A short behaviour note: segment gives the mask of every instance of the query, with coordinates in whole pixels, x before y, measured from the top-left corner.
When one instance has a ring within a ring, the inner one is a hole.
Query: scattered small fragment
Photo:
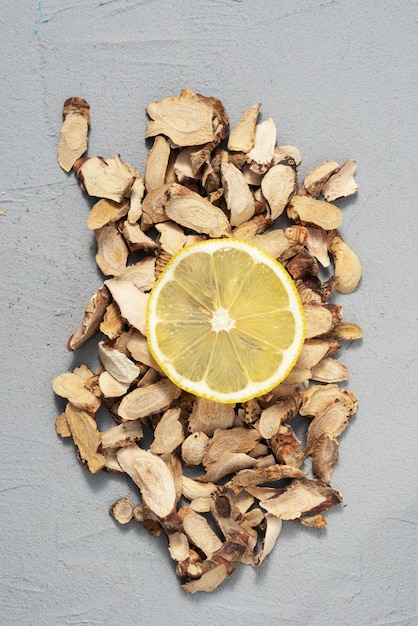
[[[341,236],[343,213],[333,200],[357,193],[355,159],[347,159],[341,166],[333,160],[324,161],[307,173],[298,185],[299,150],[293,145],[277,145],[277,129],[272,117],[259,123],[260,102],[247,109],[229,134],[229,118],[220,100],[183,89],[179,96],[170,96],[148,105],[145,138],[153,138],[143,177],[135,167],[124,162],[119,154],[112,158],[86,155],[91,106],[78,96],[65,101],[57,156],[60,166],[67,172],[73,170],[83,190],[96,200],[87,217],[87,226],[95,233],[96,263],[104,276],[102,286],[95,291],[66,347],[74,352],[101,331],[96,345],[101,365],[95,372],[85,365],[53,378],[53,390],[65,403],[55,421],[56,434],[73,440],[80,460],[90,473],[127,474],[138,489],[138,502],[122,496],[108,508],[110,515],[120,524],[139,524],[152,536],[166,534],[168,549],[184,592],[213,591],[243,563],[259,567],[273,550],[284,523],[324,529],[327,509],[342,503],[342,495],[330,483],[339,455],[339,438],[357,412],[357,396],[337,383],[348,380],[348,369],[337,356],[343,342],[360,340],[364,332],[357,323],[343,320],[342,307],[330,296],[354,291],[361,281],[361,260]],[[146,335],[146,310],[149,292],[170,258],[186,246],[207,239],[233,236],[258,246],[284,265],[300,293],[306,320],[306,343],[287,379],[265,395],[240,404],[221,404],[184,392],[165,376],[149,351]],[[106,430],[95,420],[99,412],[107,411],[116,424]],[[298,437],[300,424],[305,423],[304,437]],[[327,269],[330,278],[322,280],[322,267]]]

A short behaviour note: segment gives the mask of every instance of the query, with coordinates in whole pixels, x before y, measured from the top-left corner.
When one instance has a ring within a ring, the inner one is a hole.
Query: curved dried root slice
[[[68,401],[65,411],[66,420],[72,435],[74,442],[78,449],[79,457],[81,461],[91,473],[95,473],[101,470],[105,467],[106,461],[105,457],[98,451],[101,440],[97,425],[93,417],[85,411]]]
[[[321,189],[321,193],[327,201],[332,201],[342,197],[346,197],[357,192],[358,186],[354,179],[354,175],[357,167],[357,162],[353,159],[348,159],[339,169],[339,170],[330,177]]]
[[[58,147],[57,159],[60,165],[65,171],[69,172],[72,168],[77,160],[86,152],[88,144],[88,134],[90,122],[90,106],[84,99],[77,97],[71,97],[65,101],[62,114],[64,120],[61,128]]]
[[[333,204],[305,196],[293,196],[290,201],[287,209],[288,217],[303,225],[320,227],[325,230],[337,229],[342,224],[343,217],[341,210]]]
[[[120,448],[116,455],[120,466],[132,479],[141,491],[143,500],[146,505],[158,518],[163,519],[169,515],[174,509],[176,498],[175,484],[170,470],[161,458],[150,451],[146,451],[133,444],[133,445]]]
[[[336,278],[335,289],[343,293],[351,293],[356,289],[360,281],[362,273],[362,268],[360,260],[358,256],[341,237],[338,233],[329,235],[329,249],[333,258]]]

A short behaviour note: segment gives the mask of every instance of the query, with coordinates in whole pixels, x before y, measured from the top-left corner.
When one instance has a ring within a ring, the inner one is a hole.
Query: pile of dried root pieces
[[[230,133],[227,112],[219,100],[184,89],[179,96],[168,97],[147,106],[146,138],[154,138],[143,174],[120,158],[86,157],[91,110],[87,102],[74,96],[65,102],[57,158],[64,171],[73,170],[83,190],[97,199],[86,220],[97,241],[96,262],[106,279],[88,303],[83,319],[68,341],[68,350],[76,350],[97,332],[100,370],[92,372],[86,364],[53,380],[54,392],[67,400],[64,412],[56,418],[56,431],[63,437],[72,437],[87,471],[126,473],[139,488],[138,503],[123,497],[110,507],[110,513],[121,525],[136,520],[152,535],[166,534],[169,552],[185,592],[212,591],[242,563],[259,566],[275,545],[284,520],[310,527],[323,528],[326,524],[323,512],[342,501],[342,495],[329,484],[340,449],[338,439],[357,410],[356,394],[337,385],[348,378],[347,367],[334,357],[342,342],[360,339],[362,331],[358,325],[343,320],[342,306],[329,301],[334,290],[348,294],[356,288],[361,276],[361,262],[341,236],[342,212],[332,201],[356,193],[355,161],[350,159],[340,165],[331,160],[318,164],[298,185],[297,172],[302,156],[293,145],[278,145],[273,118],[258,123],[260,103],[247,110]],[[164,376],[149,352],[145,334],[145,315],[148,293],[170,257],[185,245],[205,239],[231,236],[254,243],[282,263],[292,277],[303,301],[307,330],[304,347],[290,375],[269,393],[239,405],[220,404],[185,393]],[[103,405],[114,418],[115,426],[100,432],[95,417]]]

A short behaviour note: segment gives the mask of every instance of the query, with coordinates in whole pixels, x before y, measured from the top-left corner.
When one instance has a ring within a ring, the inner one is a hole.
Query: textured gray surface
[[[417,232],[415,183],[417,163],[416,1],[306,0],[176,0],[58,0],[3,2],[0,10],[1,112],[0,220],[2,375],[0,481],[1,556],[0,621],[3,625],[210,624],[250,625],[415,624],[416,615],[416,304]],[[355,199],[344,203],[343,235],[363,259],[364,277],[356,294],[338,297],[346,318],[364,326],[365,340],[341,350],[341,360],[351,368],[348,385],[360,398],[358,414],[342,438],[341,456],[332,482],[344,495],[346,507],[328,512],[328,529],[320,532],[287,523],[274,552],[258,571],[245,566],[212,595],[186,596],[180,589],[164,543],[135,527],[121,528],[107,515],[107,508],[118,496],[135,494],[124,478],[88,475],[77,460],[73,447],[61,442],[54,432],[54,418],[63,406],[51,394],[50,379],[86,360],[94,366],[90,347],[73,356],[65,350],[66,338],[78,323],[87,300],[102,281],[94,262],[92,235],[84,226],[88,205],[73,177],[64,175],[55,160],[62,105],[67,96],[79,95],[91,102],[92,118],[89,153],[109,157],[117,153],[143,171],[146,156],[144,107],[148,102],[178,93],[183,86],[222,99],[234,124],[244,109],[261,100],[263,119],[272,116],[277,123],[280,143],[294,143],[302,152],[301,176],[323,159],[357,158],[359,193]]]

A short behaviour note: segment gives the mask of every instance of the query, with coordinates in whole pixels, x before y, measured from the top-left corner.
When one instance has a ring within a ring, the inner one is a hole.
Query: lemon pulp
[[[265,393],[281,382],[292,368],[303,345],[305,326],[302,304],[293,281],[283,266],[256,246],[236,239],[213,239],[184,248],[169,263],[157,281],[150,294],[147,313],[147,338],[151,353],[166,375],[178,386],[196,395],[220,402],[229,403],[242,402]]]

